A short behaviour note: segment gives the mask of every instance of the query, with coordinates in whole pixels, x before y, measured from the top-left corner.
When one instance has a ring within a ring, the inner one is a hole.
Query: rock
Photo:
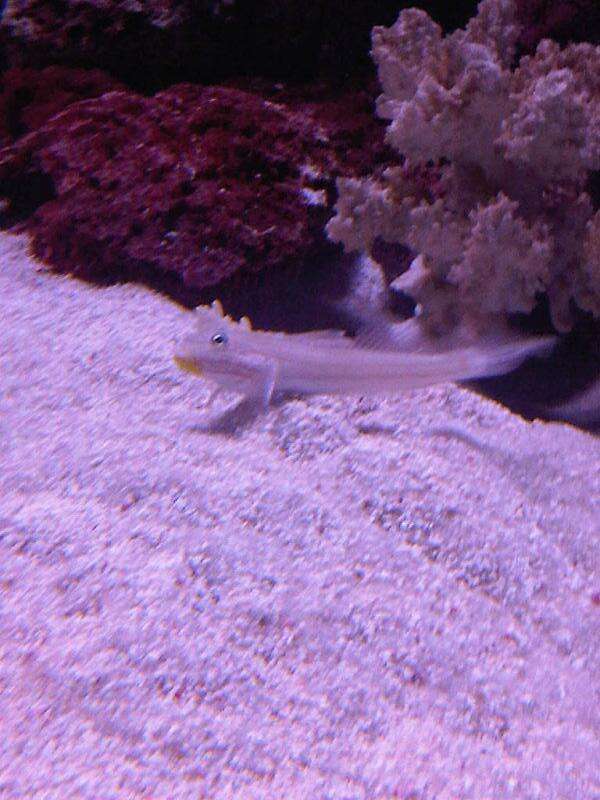
[[[66,3],[56,10],[40,0],[10,0],[3,23],[6,45],[11,63],[45,64],[54,62],[101,67],[110,71],[137,87],[163,87],[175,81],[190,80],[218,81],[224,77],[249,71],[272,75],[304,77],[315,73],[323,61],[350,63],[359,51],[363,68],[367,61],[369,30],[376,21],[386,19],[391,23],[398,6],[389,0],[378,0],[364,16],[364,2],[351,3],[351,14],[330,14],[324,21],[320,3],[287,3],[265,2],[258,10],[253,4],[204,0],[200,3],[177,0],[150,3],[120,2],[103,3],[96,0]],[[333,54],[334,34],[340,27],[347,47],[335,48],[343,57]]]
[[[76,103],[0,152],[0,193],[8,199],[8,219],[18,220],[33,233],[33,252],[59,270],[102,281],[128,278],[156,279],[163,289],[171,276],[177,287],[195,291],[218,283],[241,271],[269,270],[335,250],[322,233],[332,209],[335,177],[342,174],[363,174],[386,157],[382,128],[371,113],[371,95],[365,91],[327,99],[314,94],[295,106],[229,87],[208,88],[185,84],[150,97],[123,91]]]
[[[39,0],[8,0],[1,35],[9,64],[40,66],[56,63],[74,66],[97,67],[109,71],[129,85],[150,92],[181,81],[221,82],[226,77],[247,74],[303,81],[326,75],[343,78],[371,69],[369,50],[371,28],[377,24],[390,25],[402,7],[412,3],[395,0],[351,0],[342,7],[316,0],[264,0],[260,3],[229,0],[154,0],[142,3],[135,0],[66,0],[58,5]],[[425,4],[446,26],[455,27],[467,21],[476,4],[473,0],[464,0],[451,4],[438,0]]]

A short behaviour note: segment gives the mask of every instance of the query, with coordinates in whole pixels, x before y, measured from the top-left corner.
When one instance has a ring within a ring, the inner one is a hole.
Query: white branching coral
[[[391,28],[374,28],[373,51],[383,91],[376,106],[379,114],[390,121],[386,138],[399,154],[399,165],[369,179],[340,180],[337,213],[329,225],[329,235],[350,250],[370,249],[376,239],[408,246],[416,257],[410,270],[397,283],[421,305],[425,324],[451,326],[464,317],[484,323],[489,316],[531,311],[542,292],[549,298],[553,321],[560,331],[571,326],[573,303],[600,316],[600,221],[587,188],[591,173],[600,169],[600,47],[580,43],[562,48],[547,39],[541,42],[535,54],[516,61],[515,46],[519,33],[513,0],[484,0],[467,28],[444,37],[440,27],[421,9],[405,9]]]

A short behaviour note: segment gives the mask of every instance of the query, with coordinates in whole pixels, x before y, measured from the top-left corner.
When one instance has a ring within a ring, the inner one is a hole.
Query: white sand
[[[205,432],[200,424],[232,398],[207,412],[208,388],[171,365],[173,342],[190,324],[177,306],[141,287],[97,288],[46,273],[25,255],[25,239],[0,236],[0,443],[0,798],[108,800],[112,798],[282,800],[413,800],[600,799],[600,440],[561,424],[529,424],[465,390],[448,386],[387,401],[316,398],[289,401],[223,432]]]

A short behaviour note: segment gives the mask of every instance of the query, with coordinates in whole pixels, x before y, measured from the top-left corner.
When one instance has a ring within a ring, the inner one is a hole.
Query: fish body
[[[316,393],[350,395],[395,395],[405,390],[423,388],[437,383],[465,380],[500,374],[510,371],[531,355],[546,353],[554,343],[554,337],[521,338],[498,344],[481,346],[473,345],[444,352],[412,353],[378,349],[372,341],[368,347],[338,331],[321,331],[293,334],[253,330],[245,319],[238,323],[223,314],[219,303],[196,309],[196,332],[181,343],[174,360],[183,369],[210,379],[228,389],[259,400],[266,406],[275,392],[306,394]]]

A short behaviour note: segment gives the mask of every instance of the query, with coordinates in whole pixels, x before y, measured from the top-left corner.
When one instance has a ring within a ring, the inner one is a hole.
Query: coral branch
[[[600,239],[598,213],[587,189],[591,173],[600,169],[600,47],[584,43],[561,46],[549,40],[541,41],[534,55],[517,58],[517,43],[522,32],[513,0],[485,0],[467,27],[443,38],[442,31],[422,9],[403,10],[393,27],[373,29],[373,53],[383,91],[378,101],[378,113],[389,121],[387,139],[399,155],[400,166],[391,168],[375,179],[340,181],[337,213],[328,228],[330,236],[350,249],[370,249],[377,239],[411,248],[416,279],[406,276],[401,285],[423,309],[423,321],[438,327],[441,315],[451,325],[464,318],[481,322],[492,316],[531,311],[542,292],[549,298],[554,325],[564,331],[572,325],[572,303],[600,315]]]

